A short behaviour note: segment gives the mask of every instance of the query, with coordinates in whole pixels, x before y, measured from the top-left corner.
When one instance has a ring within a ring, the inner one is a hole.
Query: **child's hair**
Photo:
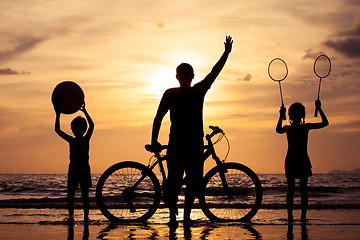
[[[289,108],[288,112],[290,123],[294,122],[295,119],[300,120],[300,123],[305,123],[305,108],[301,103],[297,102],[294,102]]]
[[[192,80],[194,77],[194,71],[191,65],[187,63],[182,63],[177,67],[176,72],[179,79],[180,80]]]
[[[86,119],[80,116],[79,116],[72,120],[71,124],[71,128],[75,135],[77,133],[81,134],[84,134],[87,128],[87,123]]]

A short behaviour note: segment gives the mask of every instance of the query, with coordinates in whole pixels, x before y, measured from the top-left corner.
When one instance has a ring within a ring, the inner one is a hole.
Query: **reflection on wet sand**
[[[136,238],[145,239],[159,239],[157,238],[159,235],[157,229],[156,229],[152,226],[145,224],[142,225],[140,224],[125,225],[119,224],[111,224],[111,223],[101,230],[97,237],[97,239],[106,239],[114,237],[121,239],[138,239]]]
[[[153,224],[149,225],[147,224],[139,225],[135,224],[129,225],[121,225],[109,224],[99,232],[97,239],[108,239],[112,238],[127,239],[162,239],[166,238],[173,239],[215,239],[217,235],[224,239],[238,239],[246,236],[246,239],[252,239],[256,240],[263,239],[259,232],[255,229],[253,225],[236,223],[237,224],[216,224],[205,222],[193,224],[191,227],[186,227],[181,224],[175,228],[170,228],[164,224]]]
[[[222,236],[219,238],[230,239],[239,239],[243,237],[243,236],[247,236],[247,239],[254,239],[258,240],[262,238],[259,232],[250,225],[248,224],[231,224],[233,225],[225,224],[208,224],[210,225],[205,225],[197,227],[196,226],[190,227],[183,227],[183,233],[184,239],[214,239],[218,236]],[[181,234],[178,235],[179,239],[181,239]]]
[[[68,227],[68,231],[67,240],[72,240],[76,239],[74,237],[74,224],[69,224]],[[88,224],[84,224],[82,239],[83,240],[88,240],[89,238],[90,233],[89,232],[89,226]]]
[[[299,239],[296,236],[296,238],[294,237],[293,228],[293,224],[288,224],[288,230],[286,235],[286,239],[289,240]],[[310,239],[308,237],[307,225],[305,224],[301,224],[301,240],[306,240]]]

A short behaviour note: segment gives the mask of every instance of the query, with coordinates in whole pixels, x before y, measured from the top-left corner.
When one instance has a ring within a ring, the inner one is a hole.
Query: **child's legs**
[[[306,220],[306,216],[308,205],[308,190],[307,185],[308,181],[308,177],[302,177],[304,178],[300,178],[300,183],[301,201],[301,208],[302,212],[301,217],[302,220]]]
[[[83,201],[84,219],[84,220],[88,220],[89,210],[89,189],[91,186],[91,177],[90,175],[86,175],[82,177],[80,184],[82,201]]]
[[[74,202],[75,192],[78,186],[78,182],[76,178],[71,174],[68,175],[67,191],[67,195],[68,211],[70,216],[73,216],[74,214]]]
[[[288,184],[287,193],[286,201],[287,205],[287,208],[289,220],[292,220],[293,203],[294,201],[295,183],[295,179],[296,178],[287,176],[287,186]]]

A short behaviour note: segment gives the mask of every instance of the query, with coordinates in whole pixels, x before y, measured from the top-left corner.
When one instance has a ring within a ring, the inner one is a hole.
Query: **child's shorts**
[[[68,187],[77,188],[80,183],[80,188],[92,188],[91,175],[90,173],[68,173]]]

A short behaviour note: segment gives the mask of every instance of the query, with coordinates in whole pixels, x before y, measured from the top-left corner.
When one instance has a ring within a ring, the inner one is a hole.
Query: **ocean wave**
[[[67,179],[67,174],[33,174],[20,174],[0,175],[0,208],[67,208],[67,201],[66,199],[67,191],[66,187]],[[338,175],[314,174],[309,181],[308,190],[310,199],[309,203],[311,208],[327,209],[336,208],[340,208],[347,209],[354,208],[358,209],[360,204],[360,175]],[[287,189],[286,179],[284,174],[259,174],[263,189],[263,208],[274,209],[286,209],[285,200]],[[92,179],[94,187],[90,190],[91,208],[97,208],[95,197],[95,187],[100,174],[93,174]],[[75,208],[82,208],[82,203],[80,196],[80,191],[77,191],[75,203]],[[295,194],[296,202],[299,195],[298,189]],[[183,196],[180,196],[180,205],[183,204]]]
[[[0,200],[0,208],[29,208],[42,209],[46,208],[63,209],[67,208],[67,198],[43,198],[39,199],[18,199]],[[360,203],[309,203],[309,209],[360,209]],[[261,208],[264,209],[286,209],[286,202],[281,202],[275,203],[263,201]],[[98,208],[96,200],[93,196],[90,200],[90,209],[96,209]],[[82,209],[82,202],[81,198],[76,198],[74,203],[76,209]],[[196,202],[194,204],[194,208],[199,209],[202,207]],[[300,203],[298,204],[294,204],[294,209],[300,209]],[[165,204],[161,203],[159,208],[168,208]],[[182,208],[184,204],[181,201],[178,205],[179,208]],[[119,208],[126,207],[126,204]]]

